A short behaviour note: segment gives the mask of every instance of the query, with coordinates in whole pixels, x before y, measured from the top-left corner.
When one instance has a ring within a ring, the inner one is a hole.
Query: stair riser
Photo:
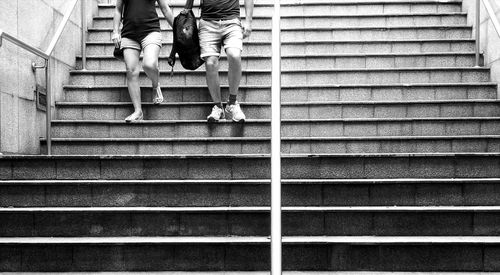
[[[190,183],[182,184],[154,184],[143,182],[134,184],[108,184],[104,183],[86,184],[76,184],[72,183],[55,185],[48,184],[26,185],[0,185],[0,207],[159,207],[193,207],[242,206],[270,206],[270,188],[268,184],[225,184],[221,183],[199,184]],[[433,206],[437,205],[450,206],[495,206],[500,204],[500,197],[496,195],[500,190],[500,186],[496,183],[460,183],[442,182],[444,183],[370,184],[350,184],[346,183],[330,184],[282,184],[282,205],[287,206]]]
[[[282,83],[285,85],[311,85],[358,84],[383,84],[404,83],[408,84],[413,83],[459,83],[486,82],[490,81],[490,75],[488,71],[482,70],[459,70],[451,68],[444,70],[402,71],[375,71],[365,72],[359,71],[347,72],[292,72],[282,71]],[[102,85],[126,85],[126,73],[89,74],[87,73],[83,74],[76,72],[72,76],[72,84],[77,85],[87,85],[91,86]],[[188,73],[176,73],[172,78],[168,71],[162,71],[160,77],[160,82],[164,85],[206,85],[205,72],[200,67],[199,71]],[[241,85],[253,85],[258,82],[261,85],[271,85],[271,76],[270,72],[265,72],[243,72],[241,81]],[[151,85],[151,81],[147,78],[145,74],[141,74],[139,78],[139,84],[144,86]],[[227,72],[220,71],[220,78],[221,83],[227,85]]]
[[[409,104],[349,105],[334,104],[328,105],[286,105],[281,107],[281,113],[282,119],[325,119],[348,118],[399,118],[438,117],[495,117],[500,116],[500,105],[496,103],[444,103],[442,104]],[[57,105],[57,118],[63,120],[121,120],[133,111],[133,106],[79,106]],[[203,120],[211,113],[212,104],[175,106],[169,105],[154,106],[149,104],[144,106],[145,119],[152,120]],[[269,105],[241,105],[247,117],[254,119],[271,119],[271,109]]]
[[[370,68],[401,68],[416,67],[474,67],[476,58],[472,55],[441,55],[439,56],[379,57],[327,57],[285,58],[281,58],[282,70],[292,70],[298,68],[317,69],[315,70],[326,69]],[[114,59],[97,59],[93,58],[87,60],[87,69],[92,70],[115,70],[125,68],[125,64],[121,61]],[[247,58],[243,57],[241,64],[243,70],[264,70],[271,67],[271,57],[263,58]],[[159,67],[162,71],[172,69],[166,59],[161,58],[159,62]],[[224,69],[228,68],[228,63],[226,59],[220,60],[220,67]],[[187,71],[179,65],[175,67],[175,71]],[[82,67],[80,60],[76,66]]]
[[[114,45],[110,43],[105,43],[101,44],[87,44],[87,56],[98,55],[103,55],[112,56],[113,51],[114,49]],[[253,55],[257,54],[264,55],[268,55],[271,51],[271,46],[268,44],[249,44],[245,43],[243,46],[243,54]],[[169,56],[171,51],[172,47],[171,41],[164,40],[163,41],[163,45],[160,51],[160,56]],[[225,55],[225,51],[222,51],[221,55]],[[164,43],[168,41],[170,43]]]
[[[357,4],[345,5],[326,4],[320,5],[303,5],[302,7],[295,5],[283,5],[279,13],[283,16],[295,15],[293,16],[313,16],[339,14],[387,14],[410,13],[428,13],[451,12],[461,12],[461,6],[457,4],[445,4],[447,3],[431,4],[386,3],[384,4],[379,4],[363,5]],[[273,11],[272,7],[255,5],[254,10],[254,15],[267,16],[273,16]],[[103,16],[108,17],[113,16],[114,7],[99,7],[98,16]],[[178,14],[182,9],[182,7],[176,6],[172,6],[174,14]],[[245,11],[242,7],[240,11],[241,15],[245,15]],[[197,6],[194,11],[197,16],[199,14]],[[160,9],[156,9],[159,15],[163,15]]]
[[[321,29],[315,31],[289,30],[283,29],[281,32],[281,42],[309,41],[313,41],[336,40],[340,41],[361,40],[407,39],[448,39],[471,38],[471,29],[468,27],[464,28],[458,27],[449,29],[437,28],[415,28],[393,29],[364,29],[360,30],[338,29],[327,30]],[[111,41],[112,29],[107,30],[90,30],[88,38],[89,41],[99,41],[106,42]],[[259,30],[257,29],[252,31],[252,35],[246,41],[262,42],[271,40],[271,30]],[[162,39],[164,42],[171,41],[173,39],[171,30],[162,30]]]
[[[270,163],[268,158],[230,158],[226,157],[214,158],[179,158],[151,157],[138,159],[118,158],[114,159],[82,158],[67,158],[62,157],[49,160],[43,159],[14,159],[4,158],[0,159],[0,179],[7,179],[179,179],[253,179],[270,178]],[[500,158],[493,156],[471,156],[448,157],[444,156],[426,157],[346,157],[282,158],[282,178],[417,178],[452,178],[475,177],[500,177]]]
[[[4,221],[0,225],[0,236],[5,237],[83,237],[144,236],[266,236],[270,234],[270,218],[268,213],[108,213],[99,213],[81,212],[79,213],[1,213],[0,218]],[[283,236],[447,236],[496,236],[500,235],[499,229],[493,225],[500,220],[500,213],[477,213],[455,212],[425,213],[403,212],[399,213],[381,212],[335,212],[295,213],[283,212]],[[68,226],[61,227],[61,223]]]
[[[254,153],[269,154],[271,150],[270,141],[251,141],[237,142],[231,141],[221,142],[217,141],[181,142],[102,142],[95,141],[89,142],[75,142],[53,141],[53,153],[60,155],[76,154],[81,155],[121,155],[142,154],[146,155],[193,154],[250,154]],[[448,140],[432,139],[434,140],[373,141],[283,141],[281,152],[293,154],[302,153],[312,154],[331,153],[411,153],[488,152],[500,152],[500,139],[470,139]]]
[[[488,121],[489,120],[459,121],[425,121],[347,122],[319,122],[309,123],[291,122],[283,123],[281,134],[285,137],[352,137],[375,136],[442,136],[465,135],[498,135],[500,131],[500,122],[496,120]],[[247,122],[243,125],[235,123],[222,123],[211,125],[205,122],[195,122],[191,123],[161,124],[90,124],[84,123],[72,124],[53,124],[53,137],[105,138],[117,138],[121,137],[150,138],[197,137],[270,137],[270,128],[268,123],[255,123]]]
[[[65,89],[65,101],[70,102],[131,102],[127,88],[117,89]],[[198,88],[176,88],[162,87],[162,90],[165,102],[212,102],[211,97],[206,87]],[[271,102],[270,88],[250,88],[240,87],[238,94],[238,100],[242,102]],[[143,102],[152,102],[153,95],[150,88],[143,87],[141,90],[141,97]],[[229,98],[229,92],[227,87],[221,87],[222,98],[225,100]],[[496,96],[496,89],[494,95],[491,91],[491,97]],[[486,96],[490,96],[490,92],[488,91]]]
[[[168,245],[148,244],[126,245],[84,245],[3,245],[1,250],[4,258],[0,271],[122,271],[127,270],[144,271],[167,270],[183,271],[222,271],[269,270],[270,252],[268,244],[257,245],[249,244],[241,245],[208,244],[198,245],[186,244]],[[295,245],[283,245],[283,270],[297,270],[318,271],[332,270],[415,271],[496,271],[500,269],[497,257],[500,247],[496,245],[453,244],[427,245],[389,245],[309,244],[299,244]]]
[[[302,18],[298,17],[285,17],[281,18],[281,26],[284,28],[292,28],[316,26],[317,27],[371,27],[410,26],[443,25],[447,26],[452,25],[463,25],[467,24],[467,19],[465,15],[431,15],[421,16],[417,15],[405,16],[389,16],[383,17],[378,16],[370,17],[334,17],[330,18],[318,17],[306,17]],[[271,18],[261,18],[257,17],[252,20],[252,28],[269,28],[273,25]],[[112,18],[109,17],[105,19],[94,20],[93,25],[94,28],[105,28],[113,25]],[[170,28],[165,19],[161,18],[160,23],[161,27],[165,29]]]
[[[281,102],[310,102],[333,101],[390,101],[419,100],[448,100],[471,99],[496,99],[497,89],[493,86],[451,86],[449,87],[386,87],[372,88],[352,87],[338,88],[334,87],[328,88],[281,88]],[[100,89],[68,88],[65,91],[65,97],[64,101],[71,102],[131,102],[127,88]],[[211,102],[212,100],[206,87],[200,88],[183,88],[185,89],[164,87],[162,91],[166,102]],[[238,100],[242,102],[270,102],[270,88],[259,88],[261,89],[240,87],[238,95]],[[143,102],[152,102],[152,96],[151,89],[143,87],[141,90],[141,95]],[[227,87],[222,87],[222,99],[228,99],[228,91]]]
[[[308,54],[312,53],[319,54],[346,53],[377,53],[381,54],[386,53],[421,53],[444,52],[474,52],[474,44],[471,42],[460,41],[458,40],[454,42],[448,42],[444,41],[436,42],[374,42],[366,43],[362,42],[326,43],[315,43],[311,41],[304,44],[282,44],[281,51],[283,55]],[[88,44],[87,49],[88,56],[95,55],[104,55],[111,56],[114,46],[110,43],[105,44]],[[271,52],[271,48],[270,44],[252,44],[244,43],[243,48],[243,54],[254,54],[267,55]],[[161,56],[169,56],[171,49],[171,43],[164,44],[160,52]]]
[[[273,8],[269,6],[265,6],[256,4],[258,5],[254,5],[253,14],[261,16],[272,16],[273,12]],[[104,7],[99,7],[97,16],[104,17],[113,17],[115,8],[112,6],[106,6]],[[171,5],[172,12],[176,16],[183,10],[184,4],[180,5]],[[194,5],[193,11],[196,16],[199,16],[200,13],[197,2],[195,7]],[[240,12],[241,16],[245,16],[245,11],[243,7],[240,2],[241,7]],[[157,11],[158,16],[163,16],[163,14],[157,6],[156,12]],[[443,8],[443,12],[449,12]],[[451,8],[456,9],[457,8]]]

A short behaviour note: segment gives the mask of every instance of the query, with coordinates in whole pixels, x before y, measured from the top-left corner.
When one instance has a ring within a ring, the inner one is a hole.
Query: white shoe
[[[153,103],[155,104],[159,104],[163,102],[164,100],[160,86],[159,86],[155,89],[153,89],[153,93],[155,93],[155,96],[153,98]]]
[[[210,122],[217,122],[221,119],[224,119],[224,110],[218,106],[216,105],[214,105],[212,109],[211,115],[207,116],[207,121]]]
[[[231,105],[227,105],[225,109],[226,115],[227,113],[228,118],[230,118],[235,122],[241,122],[241,123],[245,122],[246,117],[242,110],[238,102],[234,103],[236,104]]]

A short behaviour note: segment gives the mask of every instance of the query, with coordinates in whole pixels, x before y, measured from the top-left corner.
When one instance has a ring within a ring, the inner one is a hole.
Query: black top
[[[139,42],[146,36],[150,33],[155,31],[160,32],[160,24],[157,12],[156,11],[156,0],[124,0],[123,22],[123,26],[121,34],[123,38],[124,37],[135,40]]]
[[[205,20],[227,20],[241,17],[240,16],[240,9],[239,0],[203,0],[201,7],[201,18]]]

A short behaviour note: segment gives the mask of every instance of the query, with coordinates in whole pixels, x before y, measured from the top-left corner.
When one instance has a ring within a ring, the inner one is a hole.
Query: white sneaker
[[[207,121],[210,122],[217,122],[221,119],[224,119],[224,110],[218,106],[216,105],[214,105],[212,109],[211,115],[207,116]]]
[[[225,109],[226,115],[227,113],[228,118],[230,118],[235,122],[244,122],[246,118],[245,115],[241,109],[241,108],[238,102],[234,103],[236,104],[231,105],[227,105]]]

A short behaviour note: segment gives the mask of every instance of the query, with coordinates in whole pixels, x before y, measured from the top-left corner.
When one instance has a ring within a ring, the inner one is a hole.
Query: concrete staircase
[[[474,68],[474,42],[459,1],[399,0],[308,1],[282,2],[282,86],[283,260],[283,269],[321,275],[321,271],[384,272],[500,272],[500,108],[496,83],[491,83],[489,68]],[[172,78],[166,60],[172,35],[162,20],[167,43],[160,60],[162,90],[167,103],[153,107],[148,81],[143,74],[143,95],[146,121],[126,125],[123,118],[131,111],[123,64],[110,57],[113,46],[110,42],[112,4],[102,3],[89,34],[88,71],[71,71],[71,84],[65,87],[65,100],[57,103],[53,145],[55,156],[1,156],[0,166],[0,271],[24,272],[173,271],[197,272],[269,271],[270,179],[271,2],[256,1],[253,35],[246,44],[243,59],[244,69],[240,100],[249,120],[243,125],[224,121],[211,126],[204,120],[211,107],[202,69],[193,72],[177,67]],[[224,57],[221,76],[226,77],[227,63]],[[181,8],[180,1],[173,1],[176,14]]]

